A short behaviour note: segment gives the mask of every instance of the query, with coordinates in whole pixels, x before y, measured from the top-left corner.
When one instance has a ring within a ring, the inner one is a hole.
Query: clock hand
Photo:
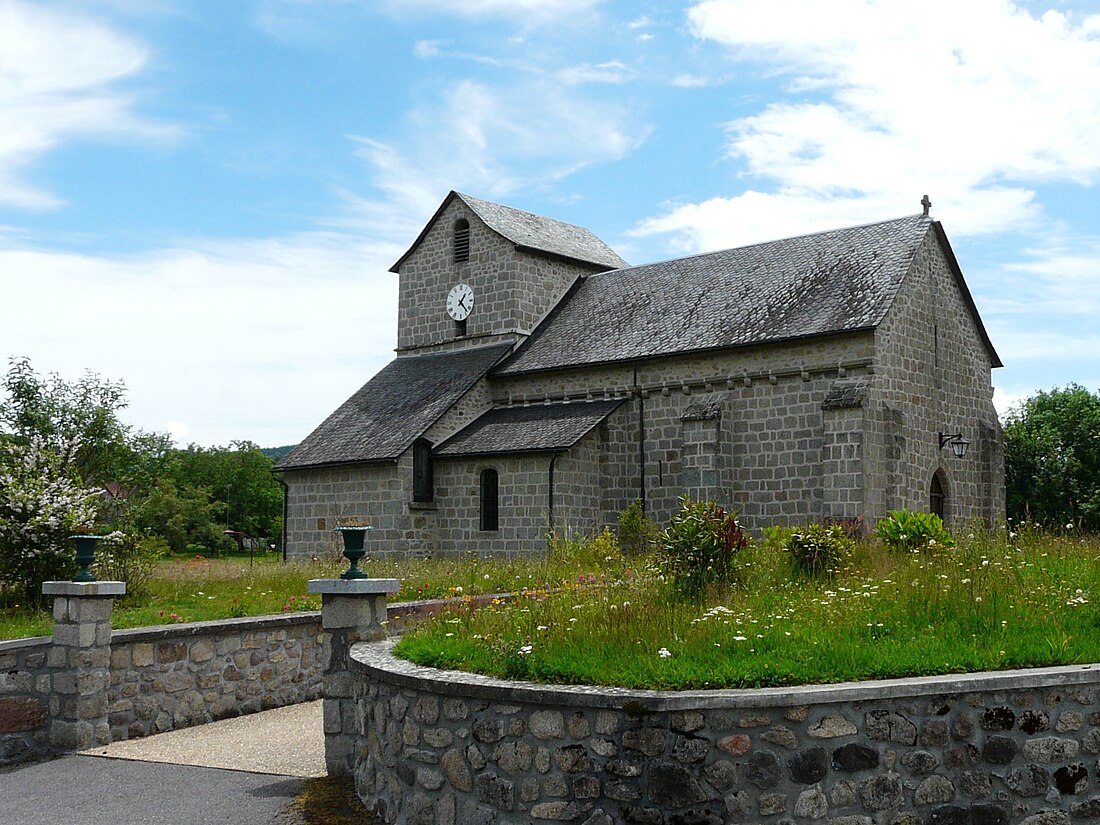
[[[463,296],[460,296],[458,301],[458,305],[464,309],[468,309],[467,308],[465,304],[465,295],[461,295]]]

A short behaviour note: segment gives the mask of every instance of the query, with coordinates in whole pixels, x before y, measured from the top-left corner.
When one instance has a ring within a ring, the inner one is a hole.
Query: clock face
[[[448,314],[456,321],[465,320],[471,313],[474,302],[474,291],[468,284],[460,283],[452,288],[448,296],[446,305]]]

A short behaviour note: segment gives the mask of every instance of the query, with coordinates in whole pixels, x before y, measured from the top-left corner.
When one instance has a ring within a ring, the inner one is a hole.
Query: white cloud
[[[1100,172],[1095,136],[1100,130],[1100,44],[1089,23],[1050,11],[1037,19],[1006,0],[938,1],[907,5],[885,0],[841,0],[826,4],[804,0],[709,0],[691,8],[688,19],[695,36],[727,45],[735,61],[785,78],[788,98],[728,124],[728,157],[742,164],[747,175],[776,190],[682,207],[640,227],[641,232],[668,231],[683,233],[682,243],[704,249],[716,240],[714,226],[744,220],[787,234],[781,227],[819,228],[913,212],[921,195],[928,192],[954,235],[1000,231],[1035,214],[1033,187],[1056,180],[1090,185]],[[688,219],[703,215],[713,228],[696,230]],[[788,209],[793,220],[774,222]]]
[[[615,60],[596,64],[587,63],[565,69],[558,72],[557,77],[565,83],[571,85],[586,83],[606,83],[617,84],[626,82],[634,78],[636,74],[620,61]]]
[[[1100,315],[1100,237],[1061,243],[1055,241],[1045,246],[1026,250],[1029,260],[1011,263],[1005,266],[1007,275],[1013,278],[1013,294],[1021,298],[1024,305],[1020,310],[1034,313],[1037,308],[1064,315],[1087,315],[1094,318]]]
[[[406,13],[412,9],[472,18],[495,17],[517,18],[527,24],[539,24],[554,21],[573,21],[579,15],[590,11],[601,4],[603,0],[385,0],[392,13]]]
[[[702,88],[717,82],[704,76],[689,74],[681,74],[674,76],[672,82],[672,86],[683,88]]]
[[[106,377],[126,379],[130,404],[125,419],[207,445],[245,437],[266,445],[298,442],[389,359],[395,339],[397,277],[387,272],[395,251],[350,233],[318,232],[272,239],[195,244],[130,256],[77,255],[27,249],[0,250],[0,279],[4,293],[19,299],[0,302],[0,325],[4,339],[3,357],[26,354],[36,368],[75,378],[89,368]]]
[[[0,202],[23,208],[46,208],[59,204],[59,197],[24,180],[27,169],[43,154],[67,139],[92,136],[120,139],[166,139],[177,135],[177,129],[155,123],[135,113],[135,98],[116,88],[119,82],[141,70],[149,57],[144,46],[99,24],[74,14],[10,0],[0,6]]]
[[[386,195],[382,204],[361,200],[358,205],[381,218],[395,204],[400,215],[417,214],[421,223],[450,188],[485,197],[504,197],[523,188],[542,187],[591,164],[621,159],[642,143],[649,129],[625,106],[570,94],[557,83],[535,79],[506,88],[497,88],[475,81],[462,81],[447,89],[440,100],[411,112],[407,138],[398,150],[389,142],[357,137],[361,152],[374,167],[373,184]]]
[[[995,387],[993,394],[993,404],[999,416],[1003,419],[1008,412],[1032,395],[1034,391],[1014,392],[1009,392],[999,387]]]
[[[413,52],[415,56],[422,59],[426,59],[440,56],[442,53],[440,46],[442,41],[436,40],[421,40],[416,42]]]

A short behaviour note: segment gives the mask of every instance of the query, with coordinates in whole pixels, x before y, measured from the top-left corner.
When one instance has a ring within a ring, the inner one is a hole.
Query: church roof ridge
[[[834,233],[845,232],[907,221],[921,222],[930,225],[936,222],[933,218],[917,213],[893,218],[803,233],[796,234],[730,247],[692,253],[685,255],[667,258],[642,264],[636,264],[625,266],[620,269],[635,269],[703,257],[736,250],[745,250],[775,244],[782,244]],[[597,277],[607,273],[595,273],[592,277]]]
[[[451,190],[412,245],[390,269],[394,273],[418,246],[427,233],[454,199],[459,199],[492,230],[523,249],[566,259],[596,267],[601,270],[622,268],[630,265],[596,235],[586,228]]]
[[[929,217],[918,214],[602,272],[584,278],[516,351],[494,368],[494,374],[507,375],[784,341],[875,328],[883,320],[926,234],[938,223]]]

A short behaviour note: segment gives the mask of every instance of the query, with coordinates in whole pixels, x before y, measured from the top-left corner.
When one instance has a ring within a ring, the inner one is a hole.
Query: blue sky
[[[729,0],[648,3],[607,0],[250,0],[0,2],[0,356],[28,355],[36,369],[74,379],[86,370],[127,383],[131,424],[206,445],[247,438],[266,446],[297,442],[393,356],[397,277],[387,272],[451,188],[588,227],[633,264],[914,213],[927,192],[949,236],[1005,368],[993,373],[999,409],[1038,390],[1073,382],[1100,389],[1100,202],[1100,11],[1093,2]]]

